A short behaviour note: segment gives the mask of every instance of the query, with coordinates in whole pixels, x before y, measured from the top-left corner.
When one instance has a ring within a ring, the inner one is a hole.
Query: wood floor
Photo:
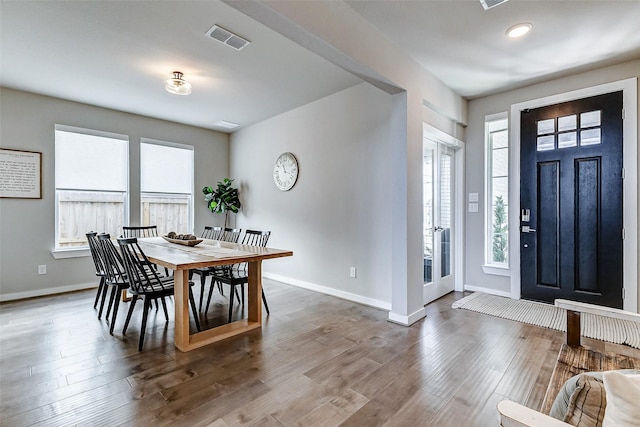
[[[114,336],[109,335],[107,322],[99,320],[93,306],[94,290],[0,304],[0,426],[42,426],[239,426],[497,426],[496,403],[505,397],[537,409],[541,402],[563,337],[561,333],[450,307],[453,301],[465,295],[455,292],[427,306],[427,318],[408,328],[387,322],[387,312],[271,281],[264,280],[271,312],[262,329],[187,353],[181,353],[173,346],[173,322],[166,324],[161,310],[151,312],[143,352],[137,352],[141,305],[133,319],[126,337],[121,332],[128,304],[122,302]],[[222,322],[227,313],[226,298],[215,291],[216,301],[204,325]]]

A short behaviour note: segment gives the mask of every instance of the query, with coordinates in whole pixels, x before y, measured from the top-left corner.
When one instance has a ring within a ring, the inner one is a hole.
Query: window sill
[[[495,275],[509,277],[511,276],[511,272],[509,268],[509,267],[504,266],[490,265],[483,265],[482,268],[485,274]]]
[[[76,249],[60,249],[51,251],[52,256],[56,259],[62,259],[75,258],[86,257],[91,256],[90,249],[88,248],[78,248]]]

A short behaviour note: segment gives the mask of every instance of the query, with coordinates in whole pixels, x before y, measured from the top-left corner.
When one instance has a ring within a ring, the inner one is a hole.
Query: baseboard
[[[467,291],[480,292],[493,295],[511,298],[511,293],[509,292],[496,290],[494,289],[476,286],[465,284],[464,288],[466,292]]]
[[[393,312],[389,312],[388,320],[393,323],[399,324],[403,326],[409,326],[426,317],[426,312],[423,306],[420,309],[413,313],[407,316],[398,314]]]
[[[52,288],[40,289],[32,291],[4,294],[0,294],[0,302],[11,301],[43,296],[47,296],[86,289],[97,288],[96,283],[84,283],[86,284],[81,284],[66,286]]]
[[[263,273],[264,278],[280,282],[320,293],[332,296],[365,305],[385,310],[391,310],[391,304],[387,302],[343,291],[288,277],[270,273]]]

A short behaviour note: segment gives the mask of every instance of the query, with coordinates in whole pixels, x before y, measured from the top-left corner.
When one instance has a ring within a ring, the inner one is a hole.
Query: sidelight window
[[[508,267],[508,215],[509,201],[508,188],[509,166],[508,121],[505,114],[488,118],[485,124],[486,142],[486,160],[485,164],[486,170],[486,232],[485,236],[486,246],[486,264],[498,267]]]

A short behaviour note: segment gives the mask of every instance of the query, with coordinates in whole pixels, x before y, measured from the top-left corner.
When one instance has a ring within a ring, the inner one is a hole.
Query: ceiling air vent
[[[504,3],[509,0],[479,0],[485,10],[487,10],[494,7]]]
[[[250,41],[239,36],[217,25],[215,25],[205,33],[206,35],[224,44],[237,50],[241,50],[248,45]]]

